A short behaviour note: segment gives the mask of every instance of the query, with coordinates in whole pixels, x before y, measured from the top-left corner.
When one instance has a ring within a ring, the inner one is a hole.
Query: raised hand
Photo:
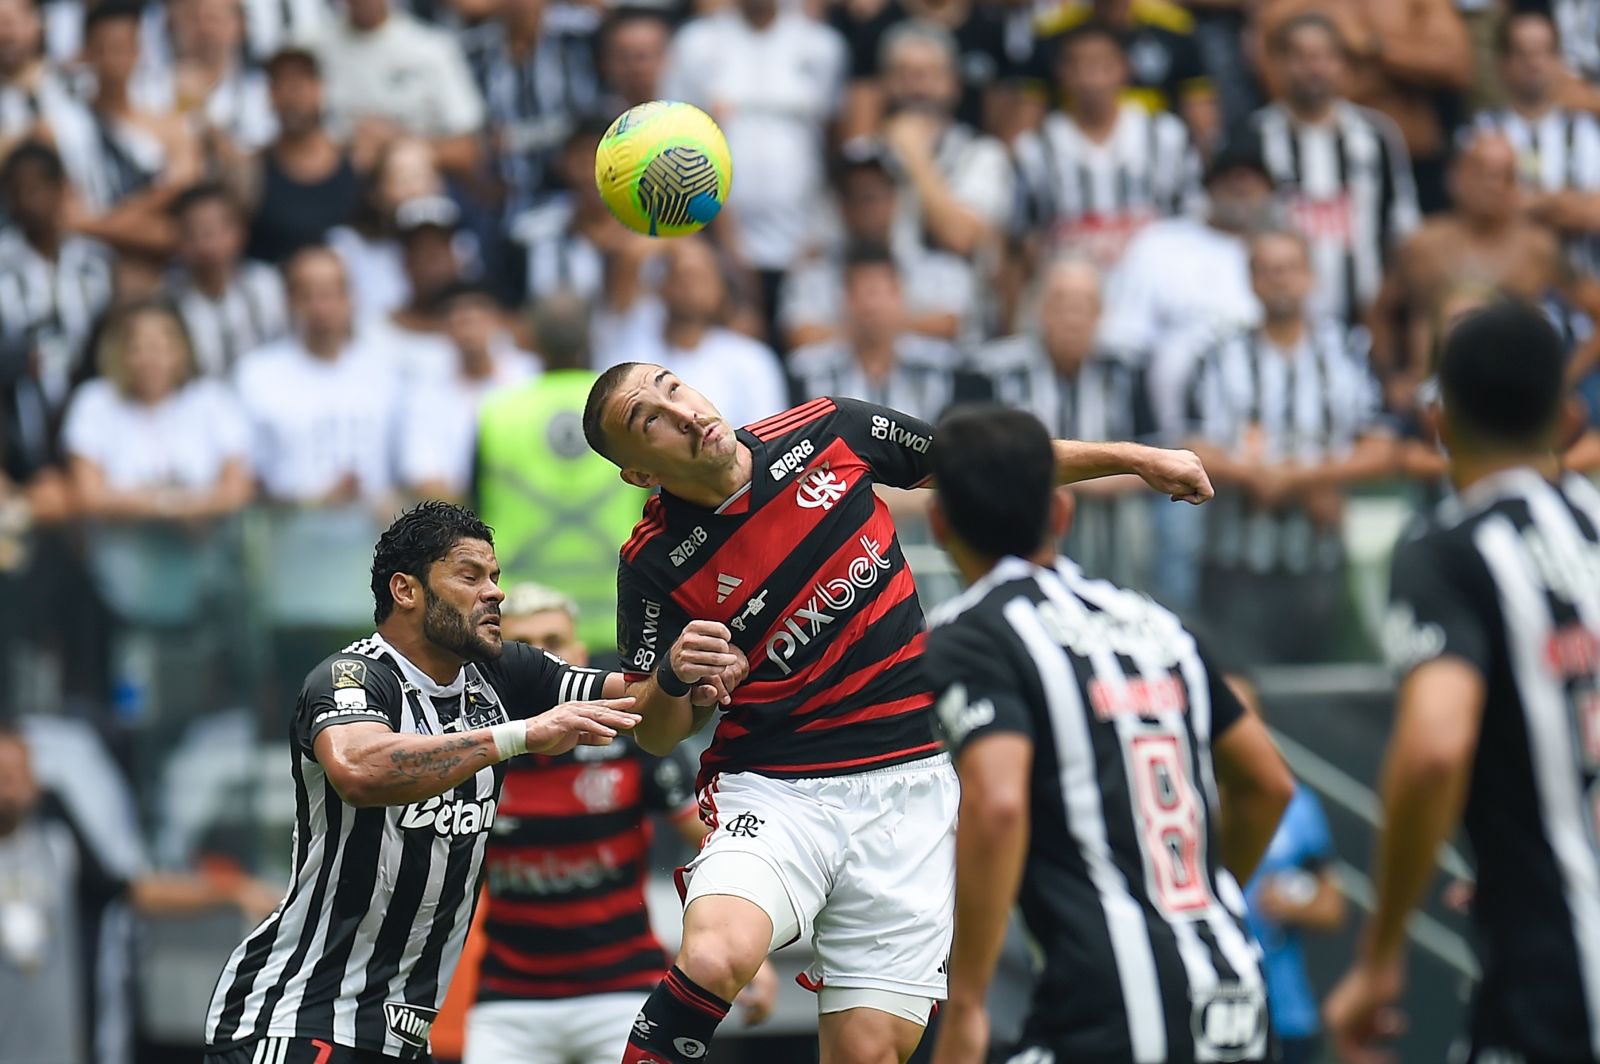
[[[1185,501],[1197,505],[1214,498],[1214,489],[1199,457],[1191,451],[1154,448],[1144,448],[1136,472],[1152,489],[1170,496],[1173,501]]]
[[[619,732],[632,729],[641,719],[638,715],[627,711],[635,704],[632,696],[613,699],[565,703],[527,720],[527,748],[529,753],[557,755],[568,752],[577,745],[605,746],[611,743]]]

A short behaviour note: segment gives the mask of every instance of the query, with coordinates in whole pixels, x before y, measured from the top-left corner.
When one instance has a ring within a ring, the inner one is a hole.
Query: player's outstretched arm
[[[1214,491],[1204,465],[1193,452],[1152,447],[1133,443],[1056,440],[1054,444],[1058,483],[1066,484],[1120,474],[1135,474],[1154,490],[1171,496],[1173,500],[1200,504],[1212,498]]]
[[[618,733],[639,723],[630,698],[565,703],[537,716],[459,734],[434,736],[400,733],[375,722],[355,722],[326,728],[313,739],[314,754],[343,800],[354,807],[403,805],[440,795],[464,782],[482,768],[525,752],[560,754],[577,745],[608,745]]]
[[[627,693],[635,698],[640,721],[633,734],[642,749],[661,757],[703,725],[712,708],[731,701],[731,692],[749,671],[745,656],[731,644],[731,631],[720,622],[696,620],[687,624],[654,674],[627,686]]]

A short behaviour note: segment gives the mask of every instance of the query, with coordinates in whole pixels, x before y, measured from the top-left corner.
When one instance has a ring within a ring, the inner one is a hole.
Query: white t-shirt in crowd
[[[235,373],[236,387],[252,424],[258,476],[267,496],[292,503],[313,501],[331,492],[346,474],[355,474],[361,495],[374,498],[390,490],[394,480],[398,432],[399,376],[381,351],[359,336],[334,359],[324,360],[313,356],[293,337],[246,354]]]
[[[753,28],[737,11],[728,10],[695,20],[681,30],[673,43],[662,85],[662,97],[695,104],[718,117],[739,170],[730,197],[738,219],[745,257],[758,269],[785,269],[802,252],[824,195],[825,127],[841,106],[846,56],[844,41],[833,29],[797,12],[783,11],[764,31]]]
[[[436,380],[450,377],[456,365],[456,352],[448,338],[442,334],[417,331],[400,327],[391,317],[385,316],[362,323],[360,331],[364,345],[377,352],[407,386],[414,381],[425,379]]]
[[[484,123],[484,105],[459,44],[448,33],[425,25],[402,11],[392,11],[383,24],[369,32],[357,31],[345,20],[328,20],[318,43],[330,124],[345,132],[362,116],[386,118],[411,133],[425,137],[455,136],[476,132]]]
[[[624,362],[644,362],[662,365],[712,402],[728,422],[736,427],[751,424],[788,407],[788,387],[777,355],[762,343],[727,328],[713,327],[707,330],[696,348],[688,350],[668,346],[664,334],[666,311],[659,299],[648,298],[640,300],[627,315],[613,321],[607,333],[609,341],[596,349],[602,352],[599,369]]]
[[[435,482],[444,483],[452,494],[463,495],[470,486],[477,435],[477,415],[483,401],[495,391],[525,382],[541,371],[536,357],[514,347],[508,338],[502,338],[492,351],[492,370],[489,378],[470,380],[454,372],[420,379],[407,388],[402,422],[414,430],[403,433],[400,444],[400,478],[408,489]]]
[[[1166,432],[1180,431],[1184,395],[1194,360],[1206,339],[1257,324],[1261,311],[1250,282],[1247,245],[1242,239],[1190,218],[1170,218],[1146,225],[1129,245],[1120,265],[1108,279],[1100,336],[1101,345],[1134,363],[1148,366],[1151,395],[1158,422]]]
[[[214,487],[228,461],[249,459],[251,442],[250,426],[241,405],[227,386],[211,378],[197,378],[153,406],[124,396],[112,381],[102,378],[86,381],[73,395],[63,427],[63,441],[68,454],[97,465],[111,488],[122,491],[165,488],[204,490]]]

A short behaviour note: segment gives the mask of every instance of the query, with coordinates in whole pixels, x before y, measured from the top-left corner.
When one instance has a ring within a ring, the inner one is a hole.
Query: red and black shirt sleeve
[[[934,427],[927,422],[887,407],[847,398],[836,398],[831,401],[836,405],[835,431],[870,467],[875,481],[892,487],[905,488],[919,487],[932,475],[928,456],[934,436]]]

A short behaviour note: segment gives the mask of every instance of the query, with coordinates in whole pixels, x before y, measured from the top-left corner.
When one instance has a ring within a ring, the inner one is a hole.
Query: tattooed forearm
[[[464,762],[480,766],[494,761],[492,742],[479,735],[465,735],[425,750],[405,749],[396,750],[390,753],[391,770],[389,774],[392,781],[446,781]]]

